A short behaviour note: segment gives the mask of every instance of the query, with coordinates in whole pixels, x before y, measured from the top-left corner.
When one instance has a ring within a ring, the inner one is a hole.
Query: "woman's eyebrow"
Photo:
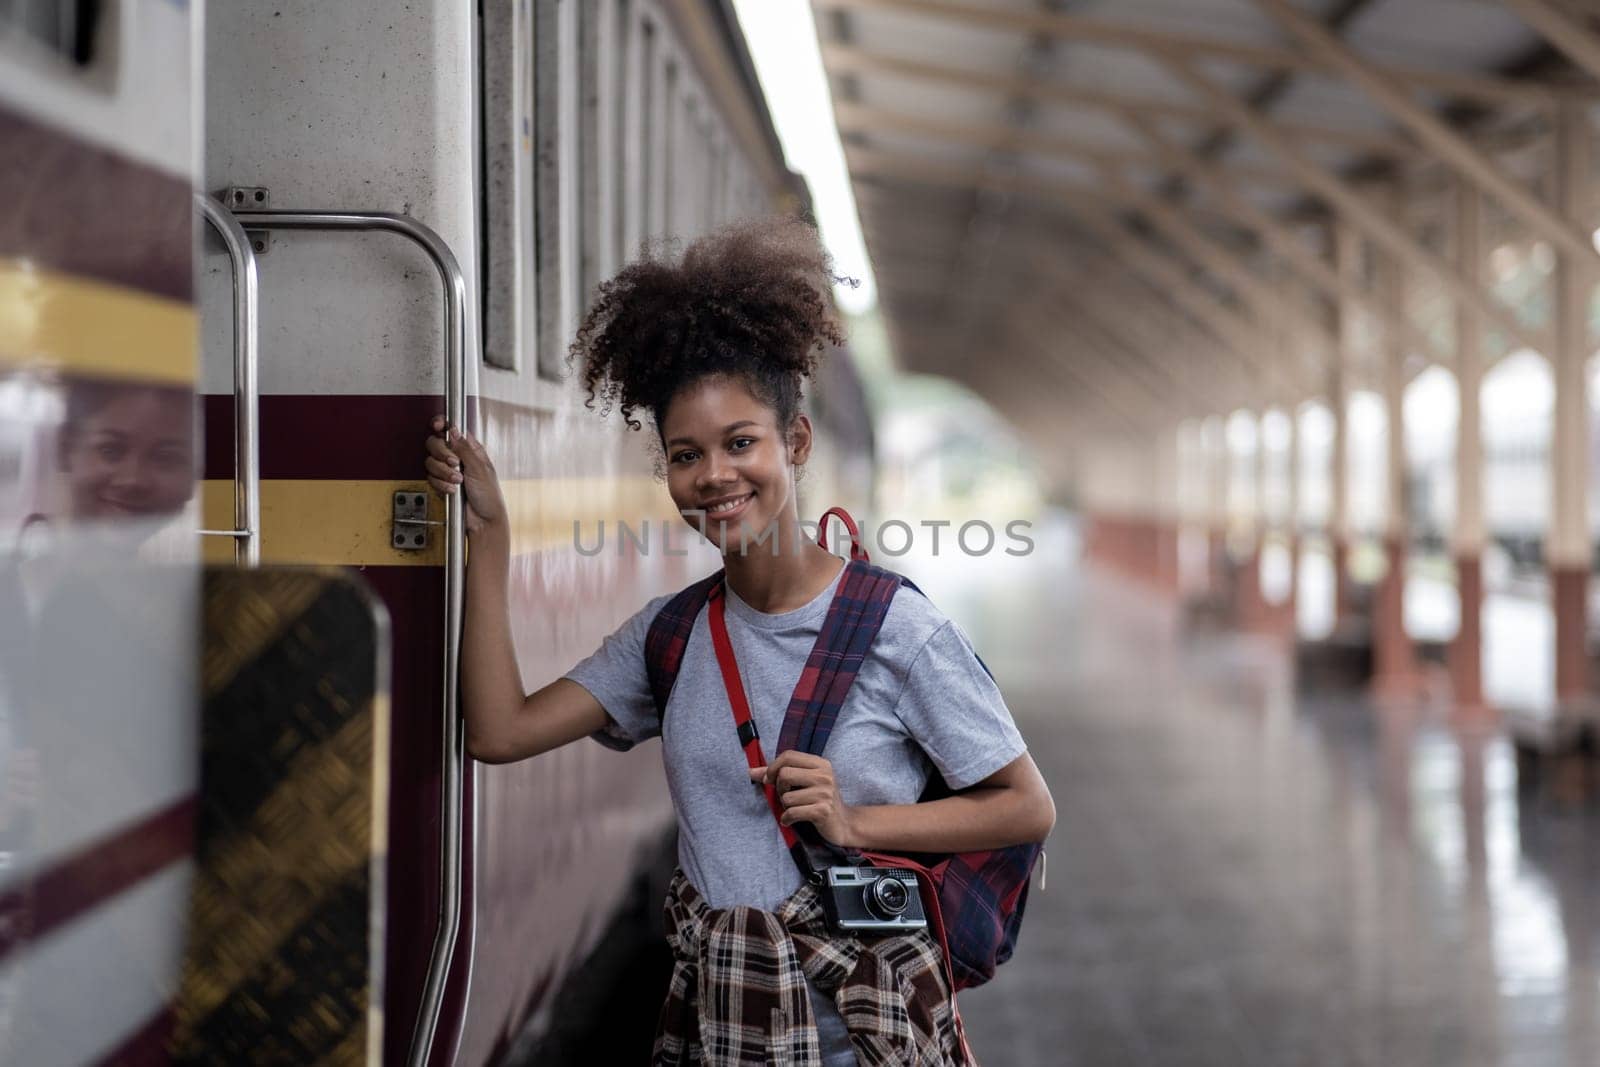
[[[755,420],[740,420],[723,428],[720,434],[724,436],[738,429],[748,426],[756,426],[760,424]],[[692,438],[680,436],[672,439],[667,442],[669,446],[683,443],[690,444],[694,443]]]

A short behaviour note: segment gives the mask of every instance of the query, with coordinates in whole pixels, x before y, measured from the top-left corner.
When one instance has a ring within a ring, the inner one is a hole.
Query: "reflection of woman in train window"
[[[61,467],[65,476],[70,516],[76,520],[166,517],[181,510],[192,494],[195,478],[192,435],[193,399],[188,390],[155,386],[97,382],[79,382],[69,386],[66,417],[60,446]]]
[[[840,1065],[870,1062],[964,1063],[936,942],[925,932],[879,939],[903,942],[893,964],[856,965],[843,985],[824,991],[815,977],[748,975],[706,955],[704,916],[738,906],[790,916],[805,887],[743,756],[702,611],[695,621],[663,721],[658,722],[646,674],[644,635],[670,594],[649,601],[566,676],[526,696],[514,655],[507,594],[511,533],[493,467],[481,444],[436,420],[427,444],[429,481],[442,493],[465,489],[471,552],[463,649],[463,692],[469,748],[478,759],[508,763],[590,736],[619,748],[659,734],[680,831],[679,866],[668,899],[669,931],[684,986],[718,989],[697,1001],[694,987],[670,995],[657,1038],[656,1063],[733,1062],[769,1046],[800,1062]],[[678,262],[646,257],[602,287],[573,347],[591,398],[616,403],[633,430],[640,409],[650,415],[670,497],[684,518],[723,550],[729,634],[767,755],[845,566],[801,530],[795,477],[814,447],[812,423],[800,410],[802,382],[814,371],[818,351],[841,338],[828,306],[829,262],[808,225],[775,220],[731,228],[693,243]],[[1054,820],[1052,802],[1003,701],[960,629],[920,595],[896,595],[821,756],[786,751],[766,767],[790,823],[807,822],[834,844],[893,852],[975,850],[1043,840]],[[727,987],[754,988],[751,979],[807,992],[761,1020],[716,1017],[720,1004],[742,1003]],[[917,804],[934,765],[963,796]],[[760,927],[786,942],[793,930],[765,919]],[[740,552],[738,529],[757,547]],[[871,970],[878,986],[854,986]],[[681,937],[688,916],[696,936]]]

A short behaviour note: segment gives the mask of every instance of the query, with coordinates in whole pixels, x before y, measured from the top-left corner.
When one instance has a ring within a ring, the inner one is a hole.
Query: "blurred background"
[[[799,489],[805,518],[847,507],[874,562],[908,574],[961,627],[990,667],[1053,793],[1058,817],[1014,958],[958,1004],[983,1064],[1588,1065],[1600,1059],[1600,501],[1600,9],[1585,0],[537,0],[515,5],[14,0],[0,6],[0,871],[0,1064],[644,1062],[669,968],[659,916],[676,825],[656,745],[621,754],[587,742],[497,767],[466,757],[458,698],[465,545],[459,516],[421,480],[422,439],[436,412],[475,430],[495,457],[511,507],[513,642],[527,689],[558,678],[646,602],[715,570],[716,553],[627,550],[618,523],[677,523],[643,435],[585,407],[565,353],[600,284],[654,238],[687,242],[734,219],[781,212],[814,221],[841,277],[832,297],[846,329],[806,399],[819,439]]]

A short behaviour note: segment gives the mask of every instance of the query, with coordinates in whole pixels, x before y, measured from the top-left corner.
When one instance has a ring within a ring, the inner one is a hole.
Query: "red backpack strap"
[[[849,561],[785,715],[777,752],[793,749],[820,756],[866,654],[880,630],[901,579],[899,575],[866,562]]]
[[[647,675],[655,705],[658,722],[663,721],[666,707],[681,666],[684,653],[696,619],[707,600],[710,590],[721,583],[725,571],[719,570],[687,587],[662,606],[648,629],[644,647]]]
[[[827,541],[828,524],[830,516],[837,516],[844,524],[851,538],[851,548],[850,559],[870,562],[869,555],[862,545],[859,528],[851,515],[843,507],[833,507],[825,511],[819,521],[817,544],[824,549],[828,548]]]

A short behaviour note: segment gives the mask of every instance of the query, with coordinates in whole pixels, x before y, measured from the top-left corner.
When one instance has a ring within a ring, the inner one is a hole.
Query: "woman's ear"
[[[799,413],[791,424],[787,442],[790,462],[795,466],[803,465],[808,460],[813,442],[812,426],[807,415]]]

